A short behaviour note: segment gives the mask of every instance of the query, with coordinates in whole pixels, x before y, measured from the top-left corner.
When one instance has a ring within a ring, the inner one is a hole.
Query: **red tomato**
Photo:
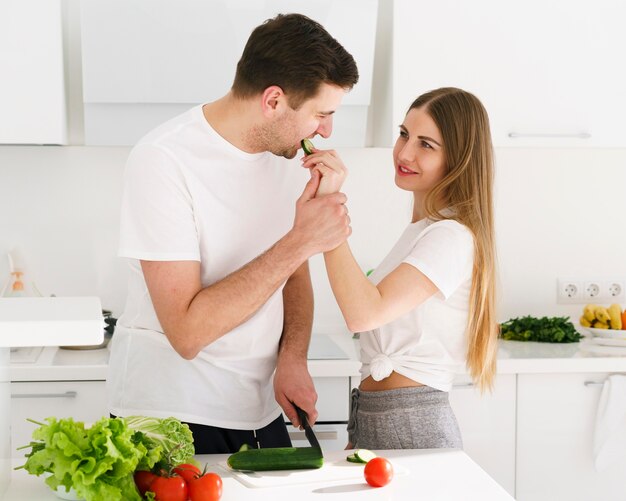
[[[149,488],[152,483],[157,477],[157,475],[149,471],[136,471],[134,474],[134,480],[137,487],[142,497]]]
[[[172,471],[184,479],[187,483],[197,475],[200,475],[201,473],[200,469],[196,466],[189,463],[184,463],[186,464],[181,464],[175,467]]]
[[[189,496],[191,501],[219,501],[222,495],[222,480],[220,476],[214,473],[208,473],[202,476],[198,477],[191,480],[188,485],[189,489]]]
[[[155,494],[156,501],[187,501],[188,497],[188,488],[186,482],[182,477],[176,475],[171,477],[161,476],[157,476],[151,484],[149,490]]]
[[[370,486],[377,487],[381,487],[386,485],[393,479],[393,468],[391,464],[387,459],[381,457],[377,457],[372,459],[365,465],[364,472],[365,479]]]

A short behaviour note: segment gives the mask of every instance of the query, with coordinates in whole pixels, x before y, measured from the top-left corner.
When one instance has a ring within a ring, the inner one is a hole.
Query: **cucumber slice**
[[[249,444],[245,443],[244,444],[243,443],[239,449],[239,452],[244,451],[246,451],[252,449],[252,448]]]
[[[370,461],[370,460],[376,458],[377,456],[376,454],[369,450],[363,449],[357,449],[354,454],[356,458],[358,458],[361,462],[366,463]]]
[[[346,456],[346,460],[349,462],[363,464],[363,462],[353,454]]]
[[[313,152],[314,146],[312,142],[307,138],[306,138],[301,141],[301,145],[305,155],[309,155]]]

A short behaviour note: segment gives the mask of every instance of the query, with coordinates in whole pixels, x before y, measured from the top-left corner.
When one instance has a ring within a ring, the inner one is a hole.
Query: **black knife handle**
[[[307,415],[304,411],[295,404],[293,404],[294,407],[297,413],[298,418],[302,427],[305,428],[308,426],[308,422]]]

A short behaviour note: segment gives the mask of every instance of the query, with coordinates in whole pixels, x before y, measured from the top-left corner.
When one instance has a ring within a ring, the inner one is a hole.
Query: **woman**
[[[369,278],[364,275],[346,243],[324,255],[332,289],[349,329],[360,333],[362,380],[358,390],[353,390],[349,427],[350,448],[385,449],[410,448],[461,448],[462,442],[456,419],[447,398],[454,376],[466,366],[480,389],[490,389],[494,377],[497,345],[497,325],[495,319],[495,254],[492,204],[493,159],[488,116],[478,99],[470,93],[454,88],[442,88],[423,94],[412,103],[402,124],[393,152],[396,185],[403,190],[412,191],[414,197],[412,220],[392,250]],[[304,159],[304,165],[323,174],[318,195],[339,190],[346,172],[336,153],[317,151]]]

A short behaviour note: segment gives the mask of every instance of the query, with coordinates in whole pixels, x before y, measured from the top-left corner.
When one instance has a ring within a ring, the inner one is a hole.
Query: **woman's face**
[[[401,189],[414,192],[416,196],[423,196],[437,183],[444,177],[446,169],[442,137],[438,128],[432,118],[420,107],[409,111],[400,127],[400,132],[393,151],[393,155],[395,171],[395,183]]]

